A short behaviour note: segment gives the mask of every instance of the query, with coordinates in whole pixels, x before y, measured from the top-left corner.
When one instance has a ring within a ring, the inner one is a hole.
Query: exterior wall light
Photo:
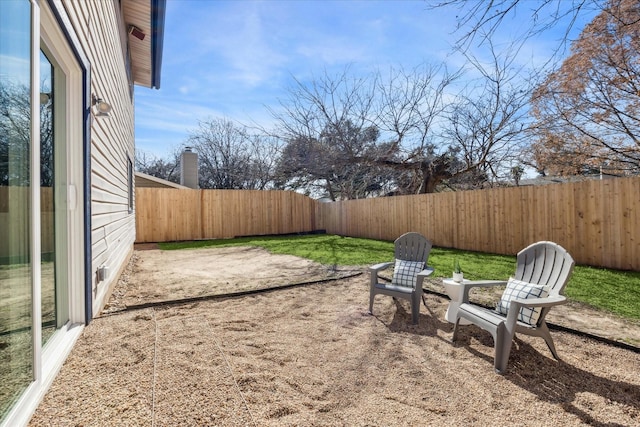
[[[94,94],[93,99],[93,104],[95,108],[95,117],[109,117],[112,110],[112,106],[101,98],[97,97]]]

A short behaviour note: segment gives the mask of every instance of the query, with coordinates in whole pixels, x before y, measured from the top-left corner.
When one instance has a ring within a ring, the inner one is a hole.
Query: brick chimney
[[[180,166],[180,184],[194,189],[198,189],[198,157],[197,153],[193,152],[191,147],[185,147],[184,151],[181,153]]]

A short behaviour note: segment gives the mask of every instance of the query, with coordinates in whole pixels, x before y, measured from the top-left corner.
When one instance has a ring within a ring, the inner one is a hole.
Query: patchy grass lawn
[[[288,236],[250,237],[231,239],[209,240],[187,242],[161,243],[159,248],[166,250],[212,247],[237,246],[258,246],[276,254],[287,254],[306,258],[327,265],[355,265],[364,266],[393,259],[393,242],[328,235],[308,235]],[[573,300],[632,319],[640,319],[640,272],[635,272],[596,268],[577,265],[566,289],[566,295]],[[435,268],[435,277],[450,277],[455,259],[459,260],[466,278],[473,280],[482,279],[505,279],[514,273],[515,265],[515,256],[508,256],[433,247],[427,264]]]

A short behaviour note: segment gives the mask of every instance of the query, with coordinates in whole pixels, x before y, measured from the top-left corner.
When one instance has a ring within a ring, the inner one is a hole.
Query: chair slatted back
[[[544,285],[549,287],[549,296],[562,294],[568,280],[572,272],[575,263],[573,259],[567,251],[556,243],[546,241],[542,241],[533,244],[520,251],[517,256],[517,262],[515,278],[526,282]]]
[[[429,253],[432,247],[432,243],[430,241],[420,234],[415,232],[409,232],[402,235],[395,240],[395,258],[408,261],[423,261],[426,265]]]

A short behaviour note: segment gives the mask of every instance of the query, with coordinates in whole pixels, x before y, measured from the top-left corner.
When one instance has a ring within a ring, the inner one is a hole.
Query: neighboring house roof
[[[191,188],[178,184],[159,178],[140,172],[135,172],[135,186],[138,187],[166,188],[183,189],[189,189]]]
[[[128,26],[132,76],[135,83],[150,88],[160,89],[160,73],[162,61],[166,0],[122,0],[121,4],[125,22]],[[134,26],[136,30],[133,34],[131,31]],[[140,39],[141,32],[145,37]]]
[[[519,185],[522,186],[535,186],[558,183],[562,183],[579,182],[588,180],[605,179],[617,178],[613,175],[603,174],[591,174],[589,175],[582,175],[560,176],[540,176],[535,178],[529,179],[524,179],[520,180]]]

